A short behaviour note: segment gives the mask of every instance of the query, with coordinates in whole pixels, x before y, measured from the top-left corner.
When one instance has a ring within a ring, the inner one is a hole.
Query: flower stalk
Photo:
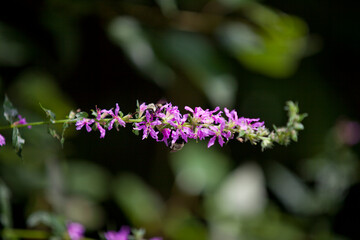
[[[5,98],[4,107],[5,112],[4,115],[10,124],[7,126],[0,126],[0,130],[13,129],[13,145],[21,152],[22,144],[26,141],[20,137],[19,128],[43,125],[51,126],[57,124],[63,124],[63,131],[61,136],[52,129],[49,131],[52,136],[58,138],[63,145],[64,139],[64,132],[71,124],[75,124],[77,130],[85,128],[87,132],[96,131],[100,131],[100,138],[104,138],[107,132],[114,128],[118,131],[120,127],[125,127],[130,124],[134,133],[137,134],[142,133],[142,139],[151,138],[158,142],[162,142],[173,151],[179,151],[189,139],[193,139],[197,141],[209,139],[207,147],[213,146],[216,142],[221,146],[233,139],[237,139],[240,142],[249,142],[254,145],[260,143],[262,150],[272,147],[275,142],[281,145],[287,145],[292,141],[297,141],[299,131],[304,129],[302,122],[307,115],[299,113],[298,105],[290,101],[286,103],[285,109],[288,113],[288,121],[286,126],[282,127],[275,127],[271,132],[259,118],[251,118],[239,117],[237,111],[224,108],[223,111],[217,106],[214,110],[204,109],[200,107],[191,108],[187,106],[185,107],[186,113],[182,114],[177,106],[173,106],[171,103],[159,104],[147,103],[138,104],[135,113],[125,115],[121,112],[118,104],[116,104],[115,109],[101,109],[97,107],[91,112],[92,118],[85,112],[70,112],[69,116],[65,119],[59,120],[55,120],[55,114],[49,110],[42,107],[49,119],[50,120],[27,123],[25,118],[22,118],[7,98]],[[5,139],[0,133],[0,145],[5,145]]]

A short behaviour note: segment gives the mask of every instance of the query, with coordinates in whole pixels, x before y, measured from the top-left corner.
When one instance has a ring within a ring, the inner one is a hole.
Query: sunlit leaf
[[[308,31],[307,26],[303,20],[297,17],[280,13],[273,10],[257,4],[253,4],[246,12],[247,17],[259,27],[261,31],[246,24],[238,22],[230,22],[220,27],[219,32],[219,37],[223,43],[228,49],[245,67],[268,76],[280,78],[289,76],[295,72],[301,58],[305,55],[306,47],[306,40],[308,36]]]

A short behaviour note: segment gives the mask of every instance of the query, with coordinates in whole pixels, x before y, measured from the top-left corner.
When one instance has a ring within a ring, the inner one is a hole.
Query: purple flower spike
[[[128,226],[124,226],[117,232],[113,231],[109,231],[104,234],[104,236],[106,239],[107,240],[128,240],[128,237],[130,233],[130,228]]]
[[[79,223],[72,222],[68,224],[67,225],[67,231],[71,240],[80,240],[82,238],[85,231],[85,228]]]
[[[4,146],[6,144],[5,139],[0,133],[0,146]]]

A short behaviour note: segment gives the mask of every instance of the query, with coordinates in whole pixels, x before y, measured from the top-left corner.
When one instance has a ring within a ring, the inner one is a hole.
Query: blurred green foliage
[[[145,228],[150,235],[159,235],[172,240],[233,239],[259,240],[284,239],[359,239],[358,223],[360,214],[357,207],[351,204],[351,193],[359,183],[359,154],[357,141],[349,141],[360,135],[358,128],[352,127],[360,117],[357,109],[360,104],[356,88],[346,86],[348,73],[357,70],[343,53],[354,54],[359,52],[358,42],[359,36],[345,19],[359,15],[350,10],[358,8],[343,4],[350,8],[344,15],[339,8],[330,10],[309,1],[300,1],[210,0],[64,1],[54,0],[32,1],[17,0],[0,7],[0,93],[7,94],[21,114],[30,122],[42,120],[46,117],[39,104],[55,113],[58,120],[64,118],[70,111],[79,108],[88,111],[96,107],[111,108],[118,102],[123,113],[133,112],[137,101],[156,102],[163,98],[180,106],[211,108],[218,106],[234,108],[246,117],[260,117],[268,127],[284,124],[285,116],[282,107],[287,100],[297,101],[302,112],[307,112],[310,116],[304,120],[305,131],[298,136],[298,143],[261,152],[260,147],[238,142],[229,142],[224,148],[216,147],[207,149],[205,144],[190,142],[180,152],[170,153],[164,145],[148,140],[142,141],[128,129],[109,133],[101,141],[97,133],[76,132],[73,126],[66,132],[64,148],[48,134],[45,126],[19,130],[25,141],[22,160],[15,155],[9,143],[0,149],[0,228],[54,229],[61,236],[61,222],[67,220],[78,221],[86,225],[88,236],[97,238],[99,230],[118,229],[122,224]],[[7,140],[11,139],[11,131],[1,131]],[[334,24],[332,10],[340,13]],[[0,125],[7,125],[5,118],[0,117]]]

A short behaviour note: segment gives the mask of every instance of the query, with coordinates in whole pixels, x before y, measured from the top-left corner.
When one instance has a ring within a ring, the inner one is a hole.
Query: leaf
[[[60,140],[60,136],[58,134],[55,129],[49,128],[48,127],[49,134],[53,137]]]
[[[75,117],[78,118],[87,118],[88,117],[88,113],[86,112],[78,112],[80,113],[76,113]]]
[[[21,137],[20,132],[18,128],[14,127],[13,129],[12,140],[13,147],[14,147],[16,152],[18,156],[22,158],[22,156],[21,154],[23,146],[25,142],[25,140]]]
[[[5,94],[5,99],[3,105],[4,111],[4,115],[7,121],[11,124],[17,119],[18,114],[18,110],[15,108],[14,107],[11,102]]]
[[[51,123],[55,123],[55,119],[56,117],[55,112],[54,114],[51,110],[44,108],[39,102],[40,107],[44,110],[47,116],[50,120]]]
[[[1,212],[0,219],[0,224],[6,228],[11,228],[12,226],[12,218],[10,200],[10,192],[8,188],[2,180],[0,178],[0,214]]]
[[[63,147],[65,140],[64,136],[65,134],[66,129],[70,126],[69,123],[66,122],[63,124],[61,137],[60,142],[62,146]]]
[[[43,211],[39,211],[30,215],[27,220],[27,225],[30,227],[34,227],[40,224],[43,224],[52,228],[54,235],[58,236],[62,236],[65,231],[66,231],[66,227],[65,220],[62,218],[52,213],[47,212]]]

